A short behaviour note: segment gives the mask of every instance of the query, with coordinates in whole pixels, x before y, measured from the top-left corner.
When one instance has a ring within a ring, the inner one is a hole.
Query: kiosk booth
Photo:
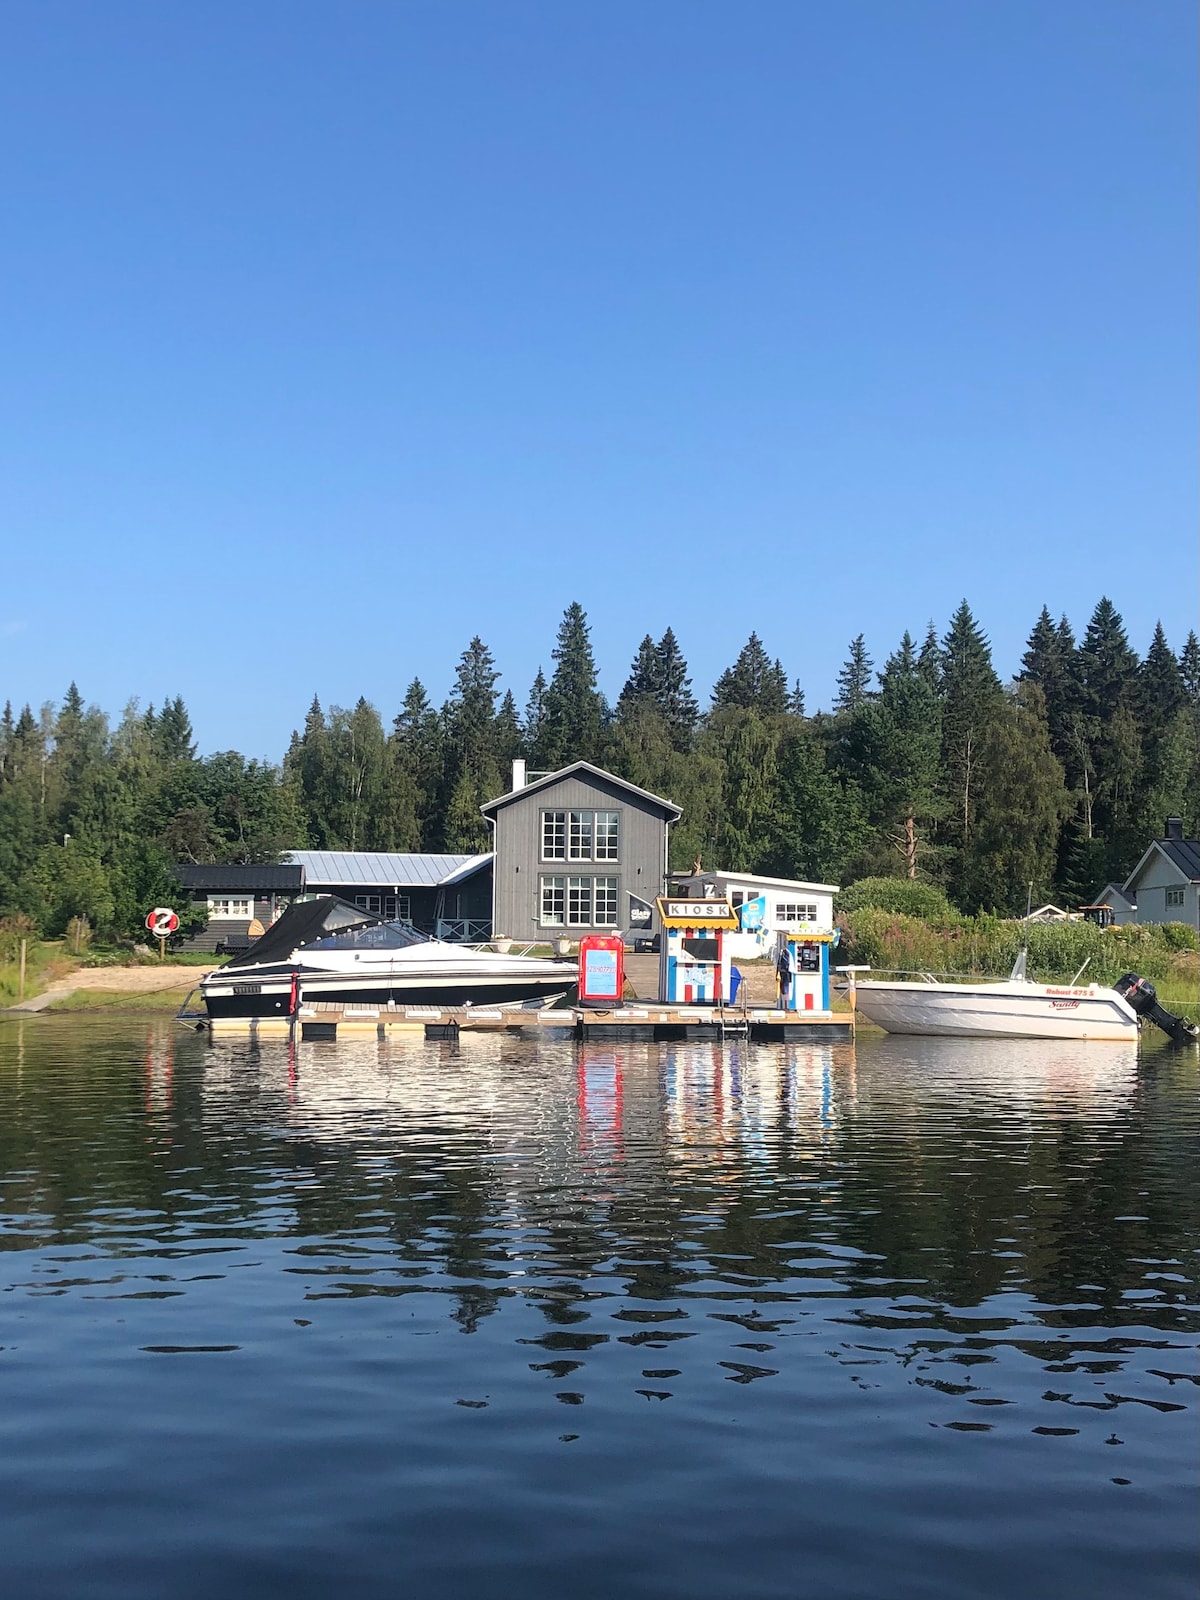
[[[680,899],[659,896],[657,904],[662,931],[660,945],[660,1000],[669,1004],[721,1005],[730,1002],[731,952],[726,935],[739,927],[737,916],[726,899]]]
[[[777,936],[776,964],[780,990],[780,1008],[785,1011],[830,1011],[830,950],[839,938],[838,930],[823,932],[781,931]]]

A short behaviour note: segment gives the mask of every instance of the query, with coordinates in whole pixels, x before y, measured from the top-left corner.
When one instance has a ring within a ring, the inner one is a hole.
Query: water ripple
[[[450,1044],[214,1044],[164,1028],[42,1018],[0,1028],[0,1516],[14,1592],[41,1596],[184,1596],[330,1593],[452,1595],[781,1596],[846,1596],[1190,1596],[1197,1466],[1200,1204],[1193,1173],[1200,1119],[1194,1058],[1165,1052],[896,1040],[842,1047],[579,1046],[478,1035]]]

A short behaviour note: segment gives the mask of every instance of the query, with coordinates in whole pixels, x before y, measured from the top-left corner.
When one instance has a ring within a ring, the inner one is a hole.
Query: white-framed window
[[[1165,902],[1168,907],[1183,907],[1185,904],[1185,891],[1183,887],[1166,889]]]
[[[593,848],[595,813],[590,811],[572,811],[570,815],[568,856],[571,861],[591,861],[593,857]]]
[[[588,927],[592,925],[592,879],[588,877],[572,877],[568,879],[567,898],[567,925]]]
[[[619,857],[619,813],[615,811],[596,811],[595,816],[595,861],[617,861]]]
[[[362,894],[355,896],[355,905],[375,915],[380,915],[382,911],[382,898],[378,895]]]
[[[616,926],[618,921],[618,880],[614,877],[597,877],[594,881],[593,904],[594,926]]]
[[[230,896],[209,896],[207,904],[210,920],[252,920],[254,916],[254,902],[252,897]]]
[[[388,920],[397,920],[408,923],[412,922],[410,896],[397,894],[383,896],[383,916]]]
[[[541,925],[549,927],[562,927],[565,921],[565,894],[566,880],[562,877],[541,877]]]
[[[616,877],[573,876],[543,876],[540,881],[540,922],[543,927],[614,927],[618,925],[619,881]]]
[[[817,907],[815,903],[799,902],[778,902],[776,908],[775,916],[777,922],[783,924],[796,924],[817,922]]]
[[[615,862],[619,860],[620,838],[620,814],[616,811],[573,810],[569,811],[542,811],[541,816],[541,859],[545,861],[568,860],[574,862]]]
[[[542,845],[541,854],[543,860],[566,860],[566,811],[542,811]]]

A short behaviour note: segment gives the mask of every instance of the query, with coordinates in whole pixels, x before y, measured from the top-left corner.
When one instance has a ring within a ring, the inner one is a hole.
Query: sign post
[[[165,948],[167,937],[177,931],[179,924],[179,916],[170,907],[157,907],[146,916],[146,928],[159,940],[159,952],[160,960],[165,959]]]

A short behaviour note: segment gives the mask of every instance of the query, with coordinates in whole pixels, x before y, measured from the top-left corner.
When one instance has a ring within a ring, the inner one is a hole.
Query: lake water
[[[875,1039],[850,1046],[597,1045],[464,1036],[460,1043],[216,1044],[158,1021],[35,1018],[0,1023],[0,1588],[14,1600],[240,1600],[244,1597],[596,1597],[1020,1600],[1195,1600],[1197,1571],[1200,1100],[1195,1055],[1123,1047]]]

